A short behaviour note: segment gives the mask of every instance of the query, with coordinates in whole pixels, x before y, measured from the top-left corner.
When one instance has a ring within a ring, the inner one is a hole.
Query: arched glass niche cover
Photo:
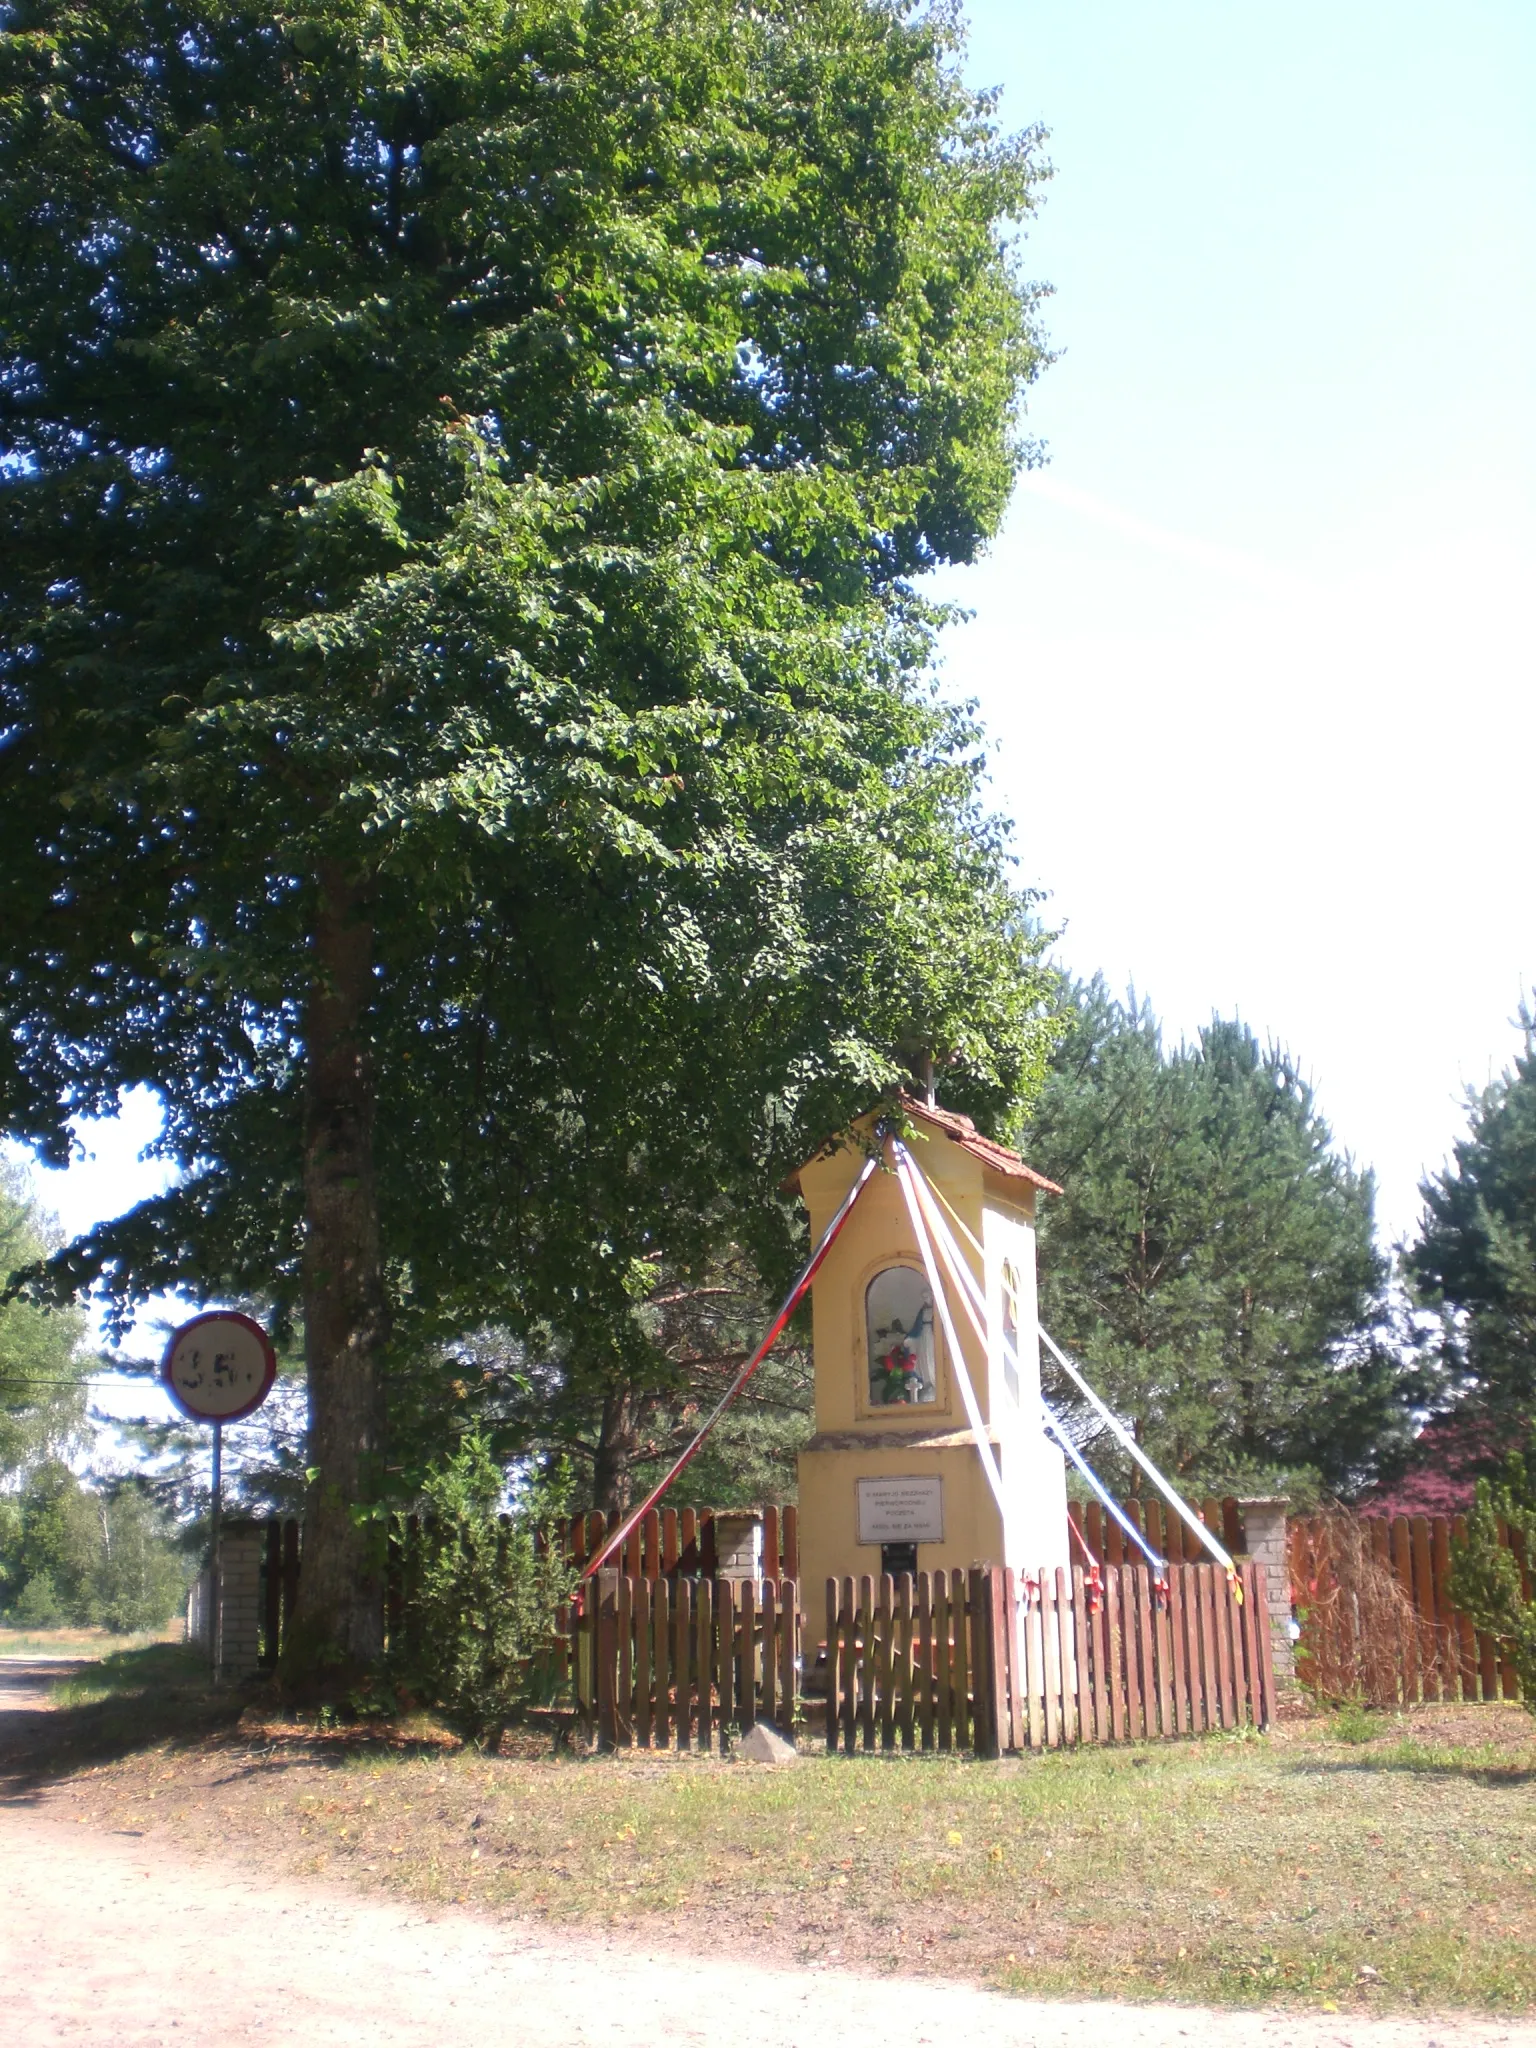
[[[929,1404],[936,1400],[934,1307],[926,1276],[908,1266],[892,1266],[878,1273],[868,1285],[865,1302],[869,1373],[869,1397],[872,1406]]]

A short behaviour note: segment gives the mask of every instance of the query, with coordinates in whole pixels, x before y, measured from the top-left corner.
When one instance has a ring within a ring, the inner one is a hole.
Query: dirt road
[[[721,1910],[717,1960],[656,1953],[599,1936],[567,1936],[452,1909],[437,1914],[353,1895],[333,1885],[271,1882],[235,1863],[168,1853],[163,1845],[74,1824],[44,1796],[0,1805],[0,2030],[9,2048],[149,2048],[149,2043],[186,2048],[358,2048],[643,2048],[747,2040],[756,2048],[807,2048],[828,2041],[916,2048],[1254,2048],[1536,2048],[1536,2028],[1491,2022],[1214,2012],[1186,2007],[1035,2003],[966,1987],[833,1970],[793,1971],[733,1961],[728,1908]]]
[[[12,1737],[17,1726],[16,1716],[50,1711],[52,1687],[60,1680],[86,1669],[89,1659],[65,1656],[0,1657],[0,1715],[5,1719],[0,1724]]]

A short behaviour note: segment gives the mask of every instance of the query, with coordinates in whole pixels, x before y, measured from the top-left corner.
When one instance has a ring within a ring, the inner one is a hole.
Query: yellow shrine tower
[[[1064,1458],[1043,1431],[1036,1308],[1035,1214],[1038,1195],[1061,1192],[1013,1152],[979,1134],[969,1119],[918,1100],[902,1099],[906,1144],[983,1295],[987,1340],[951,1304],[950,1321],[963,1355],[953,1357],[897,1174],[880,1170],[863,1190],[816,1277],[813,1290],[815,1434],[798,1459],[801,1603],[816,1613],[826,1578],[992,1564],[1030,1571],[1069,1564]],[[840,1145],[806,1164],[793,1181],[809,1212],[811,1242],[818,1242],[878,1140],[873,1112]],[[957,1375],[967,1372],[983,1434],[1001,1475],[1001,1506],[984,1466]]]

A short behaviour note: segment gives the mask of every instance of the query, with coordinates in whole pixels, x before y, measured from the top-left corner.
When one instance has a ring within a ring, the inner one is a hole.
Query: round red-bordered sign
[[[192,1318],[170,1337],[160,1372],[170,1396],[188,1417],[210,1423],[230,1423],[253,1413],[266,1399],[277,1375],[276,1353],[266,1332],[253,1318],[234,1311],[209,1311]]]

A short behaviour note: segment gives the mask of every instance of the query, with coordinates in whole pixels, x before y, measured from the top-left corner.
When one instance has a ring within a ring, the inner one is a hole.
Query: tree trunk
[[[375,1078],[368,1035],[374,933],[363,888],[336,863],[321,866],[314,938],[314,975],[305,1022],[304,1173],[305,1229],[302,1277],[308,1386],[308,1483],[298,1602],[284,1676],[303,1687],[345,1685],[377,1661],[383,1646],[385,1541],[382,1526],[370,1512],[381,1495],[384,1413],[381,1356],[390,1325],[381,1265],[374,1156]]]
[[[630,1500],[630,1474],[638,1448],[638,1403],[633,1389],[627,1385],[612,1387],[604,1398],[598,1441],[594,1456],[593,1505],[605,1511],[627,1512]]]

